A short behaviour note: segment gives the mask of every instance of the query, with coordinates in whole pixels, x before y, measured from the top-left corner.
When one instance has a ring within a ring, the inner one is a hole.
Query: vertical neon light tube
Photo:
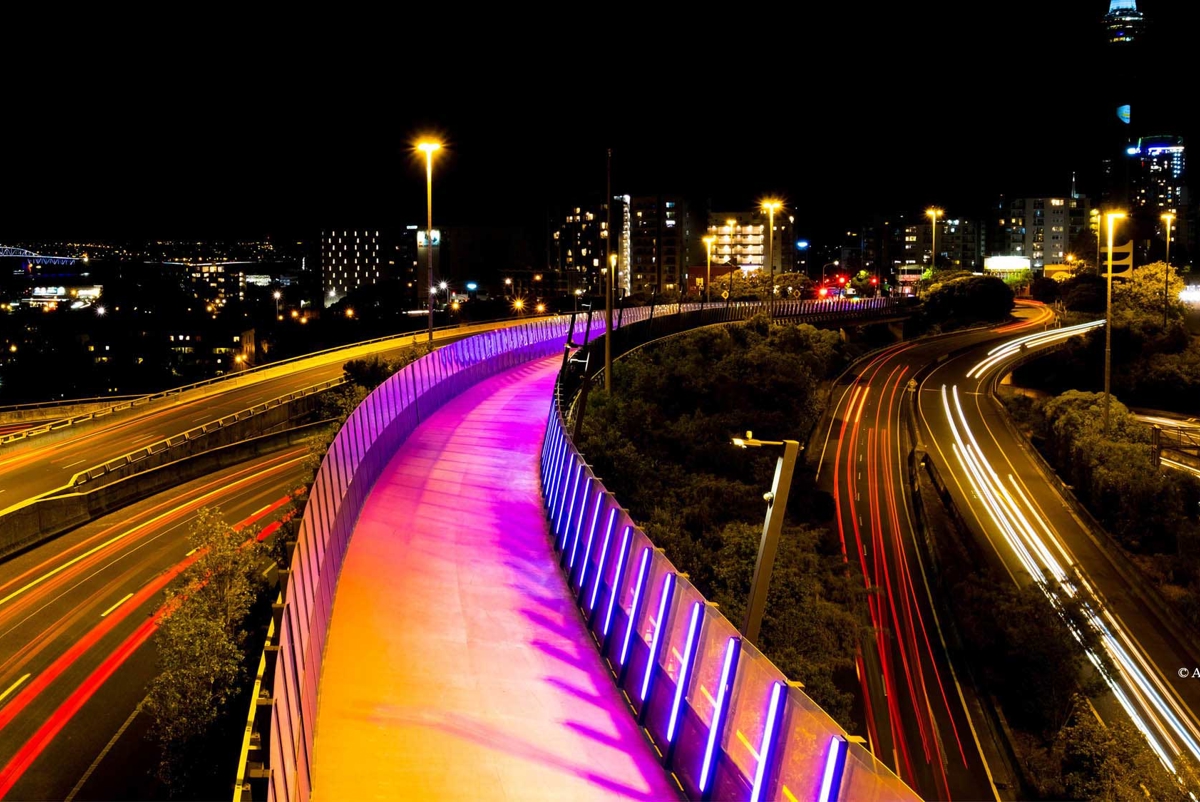
[[[594,505],[593,515],[586,544],[583,563],[581,567],[580,586],[582,589],[586,570],[587,562],[595,535],[599,515],[603,502],[603,494],[598,490]],[[573,548],[570,556],[569,567],[573,572],[576,553],[576,549]],[[585,513],[581,509],[580,521],[581,525]],[[576,545],[579,543],[577,538]]]
[[[550,506],[552,511],[559,500],[561,496],[562,473],[568,464],[569,458],[569,450],[564,449],[560,458],[556,460],[555,470],[549,493]]]
[[[606,528],[606,532],[598,563],[597,573],[594,582],[588,605],[589,612],[593,611],[598,595],[598,590],[602,580],[605,565],[608,553],[611,535],[614,527],[617,508],[614,506],[610,513],[609,521]]]
[[[782,707],[781,702],[785,686],[782,682],[776,681],[773,685],[762,740],[760,745],[758,766],[755,773],[750,802],[758,802],[762,798],[763,788],[774,742],[774,738],[780,711]]]
[[[560,438],[561,430],[556,428],[551,435],[550,443],[548,447],[548,451],[543,460],[543,471],[545,478],[543,484],[544,492],[548,491],[553,478],[554,470],[556,464],[555,461],[558,456],[560,447]]]
[[[714,764],[714,755],[717,738],[722,728],[725,703],[730,676],[740,642],[736,637],[732,637],[728,640],[721,675],[720,685],[715,703],[713,715],[710,725],[699,781],[699,790],[704,793],[709,781],[710,774]]]
[[[625,634],[617,665],[624,666],[639,610],[639,606],[641,599],[641,594],[648,570],[650,554],[650,547],[644,547],[639,567]]]
[[[693,605],[684,652],[668,724],[666,739],[669,744],[673,742],[678,716],[690,675],[692,656],[694,650],[701,610],[701,602],[697,602]]]
[[[818,798],[818,802],[837,802],[840,791],[841,779],[845,764],[846,752],[848,745],[847,741],[839,735],[834,735],[831,739]]]
[[[568,528],[563,521],[569,521],[574,507],[575,499],[578,489],[584,466],[581,458],[575,472],[574,477],[574,481],[570,482],[572,489],[570,495],[570,500],[567,508],[565,517],[562,516],[562,510],[560,506],[560,515],[556,523],[556,529],[558,536],[556,542],[557,548],[561,551],[566,547],[566,535]]]
[[[649,655],[640,690],[640,700],[644,703],[647,698],[655,666],[661,646],[663,630],[673,590],[673,581],[676,576],[672,573],[667,573],[663,582],[654,635],[650,643]]]
[[[585,493],[582,500],[579,512],[579,516],[574,529],[574,536],[569,556],[569,568],[573,569],[574,562],[581,534],[583,522],[586,512],[588,502],[588,498],[591,492],[591,480],[589,480],[588,486],[585,487]],[[565,524],[569,531],[570,525],[570,517]]]
[[[560,449],[560,434],[556,431],[555,441],[548,464],[547,479],[545,491],[548,501],[553,501],[553,484],[559,463]]]
[[[607,637],[622,583],[622,578],[632,530],[632,526],[626,526],[621,548],[618,554],[618,561],[614,575],[614,581],[602,632],[602,636]]]

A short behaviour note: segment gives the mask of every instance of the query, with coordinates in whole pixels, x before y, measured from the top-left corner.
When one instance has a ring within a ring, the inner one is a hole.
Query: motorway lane
[[[1035,307],[1021,312],[1028,319],[998,330],[971,332],[892,346],[864,364],[848,382],[834,389],[838,396],[818,475],[819,485],[834,494],[839,534],[847,560],[854,562],[871,592],[867,598],[874,638],[864,643],[858,661],[870,747],[901,777],[926,799],[999,799],[987,757],[996,753],[987,731],[975,726],[982,712],[970,688],[963,688],[946,652],[945,638],[926,583],[908,491],[908,456],[913,446],[905,417],[910,414],[908,382],[921,369],[954,350],[1003,338],[1007,331],[1044,325],[1051,313]]]
[[[1144,580],[1134,573],[1123,573],[1077,517],[1004,422],[1000,408],[991,398],[992,381],[1005,374],[1020,355],[1018,351],[979,371],[975,368],[985,359],[987,349],[982,346],[955,356],[933,370],[922,382],[918,400],[922,445],[944,476],[964,517],[980,541],[990,544],[1015,583],[1024,585],[1048,572],[1065,581],[1064,592],[1082,595],[1103,635],[1102,641],[1118,671],[1109,680],[1111,694],[1097,705],[1103,717],[1126,715],[1142,730],[1164,763],[1170,764],[1181,750],[1200,758],[1200,680],[1178,678],[1179,669],[1200,667],[1200,648],[1161,619],[1144,594]],[[1072,567],[1082,574],[1078,582],[1071,578]],[[1071,637],[1064,625],[1063,637]]]
[[[42,494],[63,487],[78,472],[206,423],[300,389],[340,377],[343,373],[344,356],[314,366],[300,367],[287,375],[262,380],[248,385],[234,386],[213,394],[180,401],[168,399],[64,430],[0,447],[0,514]],[[405,337],[403,345],[383,348],[377,354],[385,358],[393,358],[411,349],[413,344]],[[473,331],[468,334],[444,333],[434,341],[437,346],[445,345],[478,332]]]
[[[153,634],[165,587],[196,558],[187,545],[187,531],[195,509],[219,504],[229,520],[239,522],[270,521],[302,478],[305,449],[292,448],[213,474],[100,519],[0,564],[0,695],[0,792],[0,796],[16,799],[65,799],[141,699],[154,672],[153,647],[144,645]]]

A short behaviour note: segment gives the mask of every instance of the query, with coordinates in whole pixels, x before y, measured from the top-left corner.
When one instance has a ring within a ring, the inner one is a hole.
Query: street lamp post
[[[770,281],[768,289],[768,318],[773,321],[774,292],[773,251],[774,218],[774,214],[777,209],[781,208],[782,204],[778,201],[772,200],[763,201],[762,208],[768,212],[769,221],[768,246],[769,277]]]
[[[779,541],[794,469],[801,446],[796,440],[772,441],[755,440],[749,430],[744,438],[733,438],[733,444],[743,448],[769,446],[783,446],[784,453],[778,458],[771,491],[763,495],[768,506],[751,586],[750,596],[742,629],[742,636],[753,643],[757,641],[765,607],[771,575]]]
[[[446,304],[449,305],[450,300],[449,295],[448,286],[447,282],[443,281],[438,284],[438,288],[443,291],[446,291]]]
[[[1169,294],[1170,249],[1172,223],[1175,218],[1174,213],[1169,212],[1161,215],[1166,224],[1166,251],[1164,277],[1164,294],[1163,325],[1165,331],[1168,318]]]
[[[711,273],[712,247],[717,237],[711,235],[703,237],[703,242],[705,243],[707,252],[705,287],[705,296],[706,304],[711,302]]]
[[[1101,247],[1101,231],[1102,227],[1100,223],[1100,211],[1097,209],[1092,209],[1091,216],[1097,218],[1095,219],[1096,241],[1096,269],[1099,270]]]
[[[1105,215],[1107,223],[1107,243],[1108,247],[1107,266],[1107,293],[1105,327],[1104,397],[1103,430],[1106,438],[1109,432],[1110,416],[1111,341],[1111,330],[1112,272],[1114,225],[1116,220],[1125,218],[1125,213],[1111,212]]]
[[[281,291],[277,290],[272,293],[276,303],[276,310],[277,320],[282,319],[280,311],[280,307]]]
[[[927,209],[926,213],[932,220],[932,246],[930,266],[931,271],[935,269],[936,263],[936,244],[937,222],[938,218],[944,214],[943,210],[935,208]]]
[[[735,271],[739,268],[734,253],[734,227],[737,221],[733,219],[727,219],[726,224],[729,229],[730,253],[729,263],[731,267],[729,278],[729,301],[732,301],[734,287],[733,284]]]
[[[428,268],[428,284],[431,289],[428,300],[428,341],[432,346],[433,336],[433,316],[434,312],[433,273],[432,202],[432,163],[433,153],[441,148],[441,143],[433,141],[423,141],[417,145],[417,149],[425,153],[427,172],[427,224],[426,237]]]
[[[619,257],[618,254],[610,254],[608,258],[609,262],[605,284],[605,393],[611,393],[612,371],[612,314],[615,274]]]

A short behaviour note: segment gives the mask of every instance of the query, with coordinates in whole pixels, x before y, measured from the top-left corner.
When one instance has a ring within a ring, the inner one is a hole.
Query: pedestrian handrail
[[[652,542],[579,453],[566,420],[573,399],[557,389],[549,416],[540,460],[543,496],[559,564],[580,611],[640,724],[689,799],[920,799],[890,769],[863,746],[863,739],[850,735],[807,696],[799,683],[791,682],[708,601]],[[802,310],[776,308],[776,316]]]
[[[342,424],[326,453],[311,485],[288,570],[280,573],[284,582],[278,641],[265,647],[274,658],[274,670],[265,673],[254,706],[269,713],[249,718],[259,737],[244,736],[244,748],[254,753],[241,756],[233,801],[264,797],[281,802],[309,802],[312,786],[312,759],[319,682],[338,579],[355,524],[372,487],[395,452],[417,426],[448,401],[486,378],[527,362],[557,354],[596,339],[605,329],[601,313],[577,313],[548,317],[467,337],[423,356],[391,376],[365,398]],[[704,311],[697,319],[745,318],[763,309],[762,303],[708,304],[692,303],[623,308],[613,312],[614,331],[687,312]],[[777,302],[775,314],[817,312],[802,301]],[[874,761],[861,749],[848,751],[847,761]],[[890,306],[870,303],[857,307],[835,307],[843,315],[852,309],[873,310]],[[913,799],[912,793],[897,780],[895,799]],[[559,421],[552,433],[559,439],[562,424],[555,404],[550,420]],[[788,707],[789,715],[798,716],[803,700]],[[705,604],[705,616],[716,611]],[[832,313],[833,305],[819,310]]]

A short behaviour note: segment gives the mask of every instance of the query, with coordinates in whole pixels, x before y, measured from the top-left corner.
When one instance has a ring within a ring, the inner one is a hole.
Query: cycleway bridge
[[[515,797],[519,798],[872,799],[918,799],[913,792],[771,664],[651,543],[579,454],[567,429],[556,381],[574,346],[604,335],[603,322],[564,316],[471,337],[429,354],[396,374],[369,395],[342,426],[315,478],[254,690],[234,799]],[[616,333],[648,340],[674,331],[742,319],[761,311],[757,304],[700,307],[694,305],[624,310]],[[902,299],[776,303],[775,316],[831,325],[878,322],[911,314],[913,306]]]

